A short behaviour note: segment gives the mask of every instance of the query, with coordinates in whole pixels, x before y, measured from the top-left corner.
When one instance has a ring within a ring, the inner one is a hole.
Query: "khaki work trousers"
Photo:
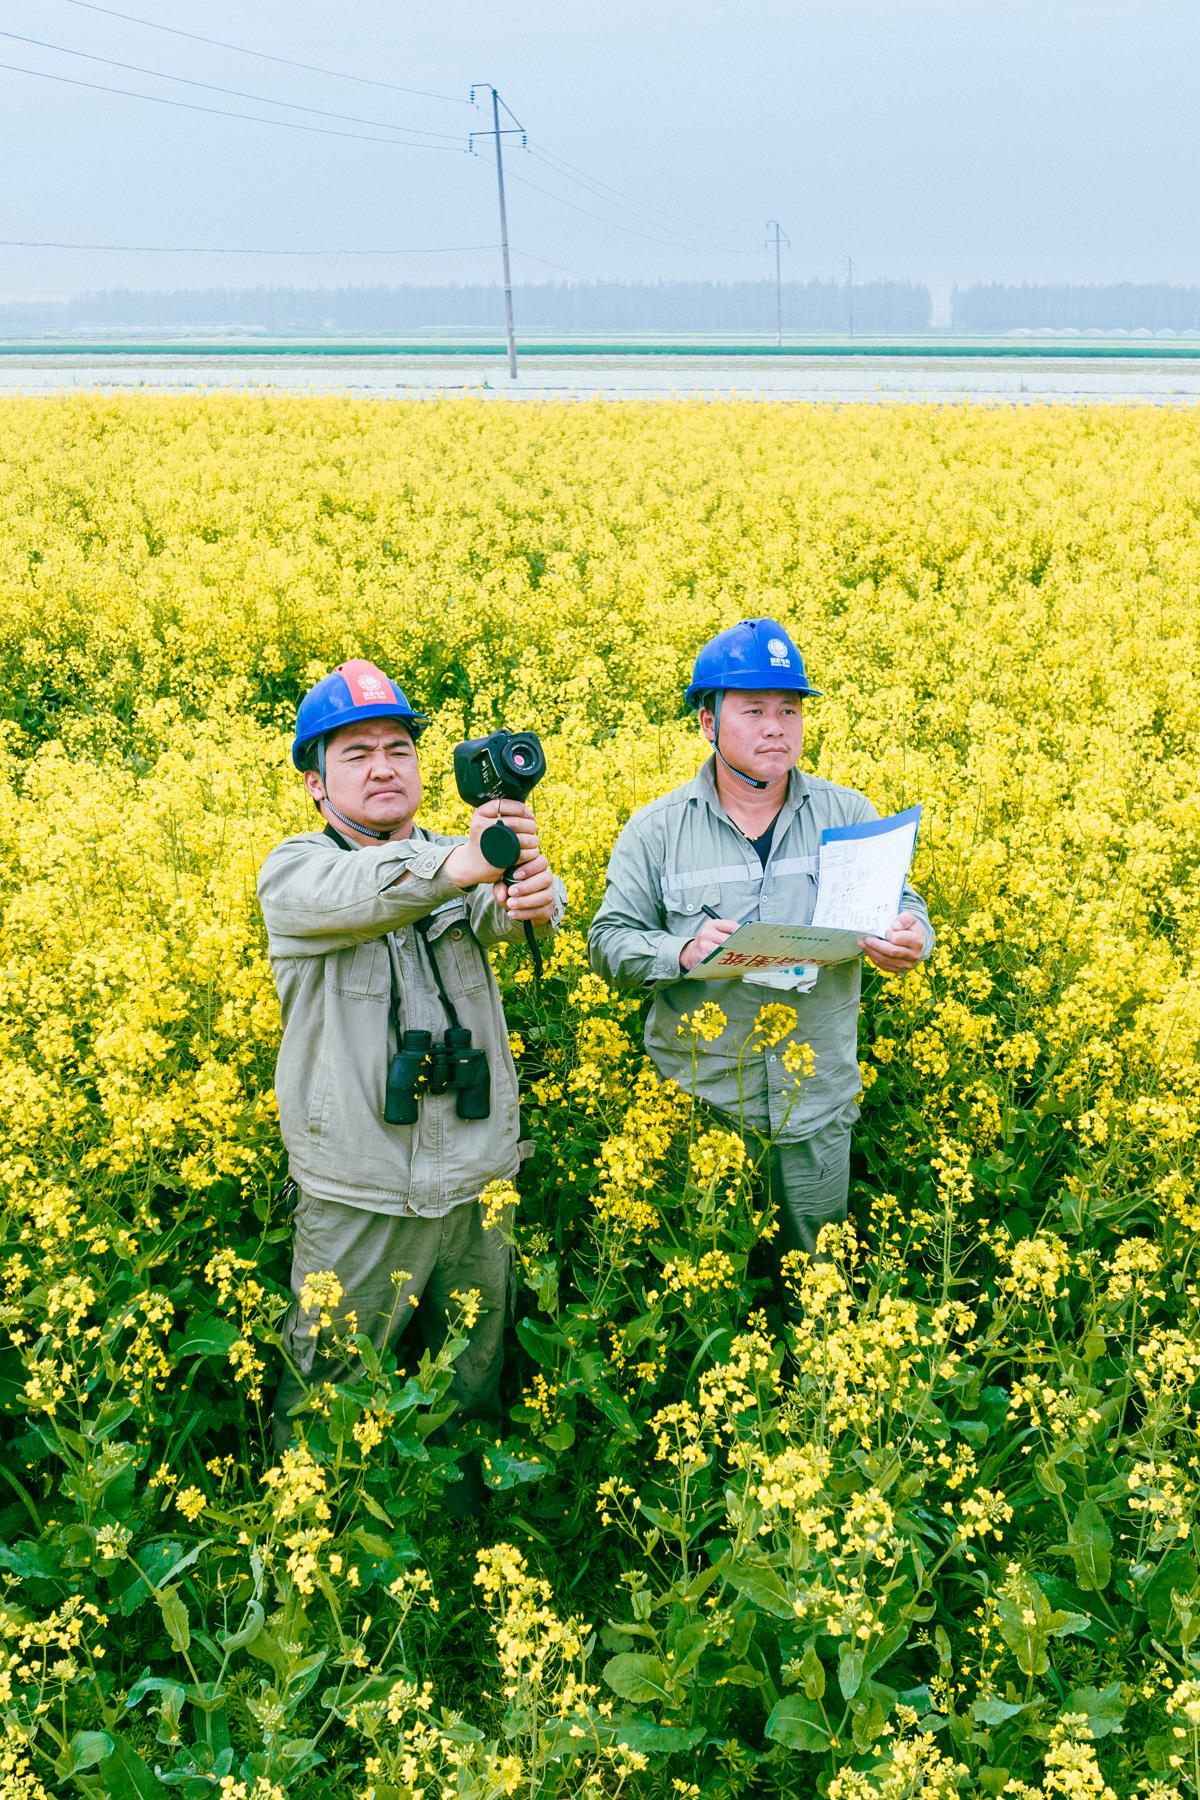
[[[760,1170],[764,1190],[779,1210],[780,1231],[776,1241],[779,1256],[796,1249],[814,1254],[820,1227],[829,1221],[841,1222],[847,1218],[850,1168],[851,1127],[857,1111],[852,1109],[846,1116],[840,1115],[803,1140],[769,1145],[755,1130],[744,1133],[749,1155]]]
[[[449,1321],[459,1312],[451,1293],[477,1290],[481,1308],[466,1349],[456,1358],[450,1395],[458,1404],[459,1416],[499,1423],[502,1416],[499,1393],[512,1258],[509,1221],[485,1231],[478,1202],[464,1202],[440,1218],[387,1215],[301,1194],[297,1199],[291,1284],[294,1299],[282,1329],[287,1361],[275,1398],[273,1432],[277,1450],[285,1447],[294,1434],[290,1413],[313,1385],[346,1378],[347,1366],[330,1340],[345,1334],[348,1312],[379,1351],[393,1344],[413,1319],[426,1347],[435,1353],[448,1334]],[[317,1311],[303,1309],[299,1296],[306,1276],[327,1270],[336,1273],[343,1290],[332,1331],[321,1330]]]

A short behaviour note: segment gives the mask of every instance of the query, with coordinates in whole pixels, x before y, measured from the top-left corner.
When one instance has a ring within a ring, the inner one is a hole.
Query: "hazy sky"
[[[403,6],[372,0],[115,0],[121,12],[261,51],[447,96],[441,100],[311,73],[166,34],[66,0],[4,0],[0,30],[122,62],[382,124],[353,123],[169,82],[0,36],[0,64],[376,138],[387,121],[437,135],[441,150],[310,134],[165,106],[0,68],[0,148],[6,173],[0,237],[105,244],[289,249],[413,249],[421,254],[330,258],[112,253],[0,247],[0,299],[93,287],[489,279],[498,271],[495,175],[489,161],[464,154],[465,135],[491,119],[463,103],[472,80],[494,82],[529,132],[528,152],[506,140],[515,278],[767,275],[764,222],[777,216],[794,245],[784,270],[796,277],[842,273],[849,254],[860,274],[925,278],[939,294],[978,278],[1200,281],[1196,167],[1200,136],[1200,9],[1194,0],[707,0],[606,0],[604,5],[528,0],[414,0]],[[598,193],[541,157],[566,158]]]

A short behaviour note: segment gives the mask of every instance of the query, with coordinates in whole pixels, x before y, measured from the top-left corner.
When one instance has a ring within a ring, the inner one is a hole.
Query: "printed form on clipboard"
[[[882,936],[899,913],[901,896],[914,853],[921,812],[920,804],[886,818],[822,831],[818,870],[818,890],[811,924],[803,926],[744,923],[720,947],[686,973],[685,979],[740,980],[771,988],[803,992],[814,986],[820,967],[856,959],[863,935]]]

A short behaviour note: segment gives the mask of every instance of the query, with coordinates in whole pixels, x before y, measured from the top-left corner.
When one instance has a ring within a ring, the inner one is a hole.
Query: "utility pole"
[[[775,259],[776,311],[777,325],[777,346],[782,346],[782,293],[780,251],[781,240],[791,248],[791,240],[782,232],[778,220],[769,220],[766,229],[774,233],[773,240],[769,239],[764,247],[770,249],[773,243]]]
[[[854,338],[853,287],[854,266],[852,257],[848,256],[846,260],[847,266],[847,291],[848,323],[849,337]]]
[[[477,84],[470,89],[470,102],[474,105],[477,88],[485,88],[491,93],[493,121],[492,131],[472,132],[469,137],[469,150],[474,153],[475,137],[487,135],[493,136],[497,176],[508,357],[509,379],[515,381],[518,373],[514,325],[511,275],[501,141],[503,135],[518,135],[524,148],[527,143],[527,134],[508,106],[500,101],[496,88],[490,84]],[[500,104],[513,122],[512,127],[501,129],[499,121]]]

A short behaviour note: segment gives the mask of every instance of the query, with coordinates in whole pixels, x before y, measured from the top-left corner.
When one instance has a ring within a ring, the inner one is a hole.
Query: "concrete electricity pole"
[[[470,102],[474,105],[476,92],[482,87],[491,93],[493,121],[492,131],[472,132],[469,137],[469,149],[473,154],[476,137],[487,135],[493,136],[497,176],[508,357],[508,372],[511,380],[517,380],[517,361],[513,312],[512,289],[501,141],[503,135],[518,135],[524,148],[527,144],[527,134],[508,106],[500,101],[497,90],[490,84],[475,84],[470,91]],[[499,110],[502,103],[506,114],[513,122],[512,127],[501,129],[499,122]]]
[[[773,243],[775,259],[776,309],[777,319],[777,345],[782,347],[782,295],[780,250],[781,240],[791,248],[790,239],[782,231],[777,220],[769,220],[766,228],[774,234],[773,239],[768,239],[765,248],[771,248]]]

